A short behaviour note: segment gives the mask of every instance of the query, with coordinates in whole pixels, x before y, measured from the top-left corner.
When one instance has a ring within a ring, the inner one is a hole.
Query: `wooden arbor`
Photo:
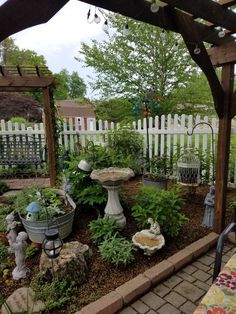
[[[215,231],[220,232],[224,226],[224,219],[225,215],[229,151],[231,120],[236,113],[236,95],[233,91],[234,71],[234,65],[236,61],[236,47],[234,33],[236,33],[236,14],[232,9],[236,2],[235,0],[163,0],[157,13],[150,12],[150,3],[145,0],[84,0],[82,1],[141,21],[147,23],[152,24],[167,30],[176,32],[181,34],[192,58],[199,66],[205,74],[208,80],[213,96],[216,111],[219,118],[219,131],[217,161],[215,219]],[[7,0],[0,8],[0,41],[17,32],[31,26],[46,22],[69,1],[67,0],[20,0]],[[222,66],[222,77],[220,82],[215,71],[216,66]],[[223,37],[219,36],[219,27],[223,28],[227,34]],[[196,46],[201,49],[199,54],[194,53]],[[206,49],[205,43],[212,45],[211,49]],[[17,11],[17,15],[13,14]]]
[[[50,179],[50,185],[55,187],[56,181],[56,170],[55,151],[54,134],[52,122],[51,108],[52,94],[52,89],[54,85],[54,78],[48,68],[44,67],[22,67],[18,66],[14,67],[6,67],[0,66],[0,92],[15,92],[38,91],[42,91],[44,99],[44,112],[45,116],[46,138],[48,150],[48,160]]]

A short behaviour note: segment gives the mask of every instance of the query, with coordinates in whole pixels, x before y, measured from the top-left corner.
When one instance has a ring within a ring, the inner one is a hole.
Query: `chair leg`
[[[223,232],[220,235],[217,244],[215,261],[214,265],[213,280],[214,281],[218,275],[221,269],[222,256],[224,244],[226,239],[227,239],[229,233],[233,231],[236,232],[236,222],[233,222],[225,228]]]

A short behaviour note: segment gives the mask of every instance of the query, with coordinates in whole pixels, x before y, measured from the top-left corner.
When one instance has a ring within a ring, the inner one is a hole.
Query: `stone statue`
[[[150,227],[149,232],[155,235],[160,235],[160,226],[158,222],[153,220],[152,218],[148,218],[148,222],[150,225]]]
[[[214,213],[215,195],[215,187],[213,186],[211,186],[209,192],[206,196],[205,201],[204,199],[205,210],[203,219],[202,224],[203,226],[211,228],[213,227],[214,219]]]
[[[26,232],[22,231],[23,232],[19,232],[16,238],[16,242],[12,244],[12,248],[13,248],[15,254],[15,258],[16,266],[13,271],[12,274],[14,280],[18,280],[22,278],[26,278],[27,274],[31,271],[26,267],[25,263],[25,259],[27,244],[26,239],[27,241],[28,236]]]
[[[9,214],[8,214],[5,219],[7,224],[7,237],[9,245],[9,247],[8,251],[11,253],[15,252],[14,251],[12,247],[12,244],[16,241],[17,233],[17,225],[20,223],[15,220],[15,213],[13,212]]]

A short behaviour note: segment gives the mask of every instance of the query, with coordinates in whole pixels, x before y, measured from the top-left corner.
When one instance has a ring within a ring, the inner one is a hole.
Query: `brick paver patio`
[[[214,263],[215,249],[212,249],[189,265],[183,268],[163,282],[159,284],[139,299],[117,313],[122,314],[174,314],[178,313],[189,314],[193,313],[203,296],[209,288],[212,283],[212,278]],[[235,249],[235,245],[227,243],[224,248],[224,255],[222,261],[222,267],[233,253]]]

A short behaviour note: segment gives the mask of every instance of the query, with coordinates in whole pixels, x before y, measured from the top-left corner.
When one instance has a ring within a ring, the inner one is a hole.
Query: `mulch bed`
[[[87,304],[110,292],[127,281],[182,249],[193,242],[203,237],[212,231],[201,226],[204,212],[204,200],[206,195],[209,190],[209,186],[199,186],[193,195],[188,189],[185,189],[185,203],[183,211],[189,220],[183,227],[179,235],[175,239],[165,237],[166,245],[152,257],[146,256],[139,250],[135,252],[135,260],[130,266],[116,268],[116,267],[102,260],[96,247],[91,240],[88,225],[90,221],[97,218],[96,211],[90,210],[80,210],[73,234],[67,240],[76,240],[89,245],[93,252],[92,260],[89,266],[89,276],[88,281],[79,287],[75,293],[68,307],[63,308],[54,312],[50,310],[50,313],[71,313],[73,308],[78,310]],[[9,275],[8,279],[0,277],[0,284],[2,292],[5,297],[9,296],[15,289],[29,283],[31,279],[14,282]],[[127,225],[121,233],[129,239],[131,239],[133,234],[138,231],[135,223],[131,216],[129,208],[125,208],[124,213],[127,219]],[[138,178],[129,181],[125,187],[129,201],[132,202],[132,196],[137,190],[140,183]],[[26,262],[31,269],[33,274],[38,273],[39,253],[33,258]],[[232,221],[232,210],[228,209],[226,213],[226,224]],[[228,192],[228,202],[235,194],[234,190]],[[14,258],[11,265],[9,265],[10,273],[14,266]]]

